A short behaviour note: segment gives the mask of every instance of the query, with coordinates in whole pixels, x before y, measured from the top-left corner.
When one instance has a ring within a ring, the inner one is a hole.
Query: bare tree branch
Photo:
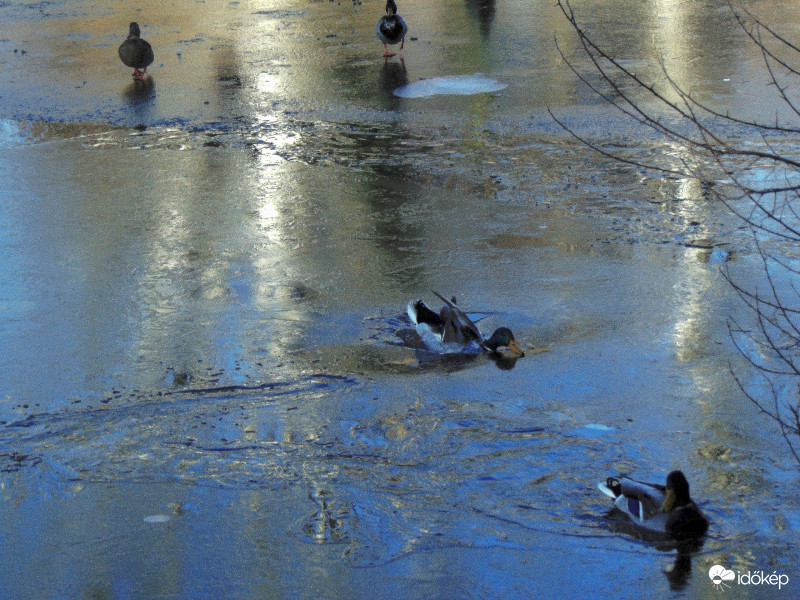
[[[695,179],[701,183],[716,182],[720,185],[708,186],[710,199],[722,203],[750,229],[754,252],[760,257],[763,282],[760,287],[738,283],[726,268],[721,273],[752,313],[753,326],[746,328],[732,318],[727,322],[730,339],[758,381],[747,381],[732,366],[728,367],[740,391],[764,414],[777,423],[780,433],[796,461],[800,466],[800,264],[766,249],[781,241],[800,248],[800,158],[795,137],[800,133],[800,107],[790,94],[791,86],[783,81],[787,78],[800,78],[800,48],[745,9],[728,1],[733,18],[760,52],[767,75],[767,89],[774,88],[786,110],[787,120],[796,119],[797,124],[781,123],[777,114],[772,125],[719,112],[684,89],[670,74],[664,60],[658,60],[661,77],[659,84],[648,82],[602,48],[581,28],[569,0],[557,0],[557,5],[577,36],[579,53],[589,61],[591,75],[578,68],[576,59],[568,58],[556,39],[557,49],[565,63],[585,86],[627,117],[687,153],[677,159],[647,162],[631,158],[608,146],[592,142],[550,111],[552,119],[575,139],[604,156],[650,173]],[[750,143],[724,137],[723,131],[735,131]]]

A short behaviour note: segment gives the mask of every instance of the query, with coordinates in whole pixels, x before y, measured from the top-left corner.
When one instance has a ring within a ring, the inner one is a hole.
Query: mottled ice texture
[[[508,86],[490,78],[486,77],[479,73],[471,75],[449,76],[426,79],[397,88],[394,92],[397,97],[412,98],[419,98],[437,95],[472,95],[482,93],[500,91]]]

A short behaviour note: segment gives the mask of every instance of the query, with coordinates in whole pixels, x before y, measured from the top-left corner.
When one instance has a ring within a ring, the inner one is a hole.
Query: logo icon
[[[734,580],[736,576],[734,572],[725,568],[721,565],[713,565],[709,571],[709,577],[714,585],[715,588],[721,590],[724,588],[730,588],[731,586],[725,582]]]

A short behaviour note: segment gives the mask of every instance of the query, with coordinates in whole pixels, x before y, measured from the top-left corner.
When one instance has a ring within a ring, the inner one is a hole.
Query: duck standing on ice
[[[154,62],[154,53],[150,44],[140,37],[140,28],[137,22],[131,22],[129,26],[129,33],[126,40],[120,46],[118,52],[120,58],[126,66],[134,68],[133,78],[137,80],[142,80],[148,66]]]
[[[376,28],[376,32],[378,37],[384,45],[384,57],[390,57],[396,54],[389,51],[387,45],[394,45],[400,42],[400,48],[402,51],[404,44],[404,39],[408,29],[407,25],[401,16],[397,14],[397,7],[394,0],[387,0],[385,11],[386,13],[379,21]]]

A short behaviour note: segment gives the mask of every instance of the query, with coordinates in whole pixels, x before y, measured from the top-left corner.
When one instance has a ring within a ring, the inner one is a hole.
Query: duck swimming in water
[[[460,309],[456,306],[455,299],[448,300],[438,293],[432,292],[445,303],[438,314],[430,308],[421,300],[408,302],[407,312],[422,340],[429,349],[444,352],[468,352],[476,350],[482,350],[495,353],[501,348],[508,348],[518,357],[524,356],[524,352],[520,349],[511,331],[505,327],[499,327],[489,339],[484,338],[473,321]]]
[[[137,80],[142,80],[148,66],[154,62],[154,54],[151,45],[140,37],[140,26],[135,22],[131,22],[129,26],[129,33],[126,40],[122,43],[118,50],[119,56],[122,61],[126,66],[134,68],[133,78]]]
[[[641,482],[625,476],[607,478],[606,481],[598,484],[599,490],[614,500],[615,507],[629,516],[635,524],[649,530],[664,533],[678,540],[701,537],[708,530],[709,522],[689,495],[689,484],[684,474],[680,470],[670,472],[667,476],[665,485]]]
[[[407,25],[400,15],[397,14],[397,7],[394,0],[387,0],[385,11],[386,13],[379,21],[376,28],[376,32],[378,37],[384,45],[384,57],[390,57],[396,54],[389,51],[387,45],[394,45],[400,42],[400,48],[402,51],[404,44],[404,39],[408,29]]]

